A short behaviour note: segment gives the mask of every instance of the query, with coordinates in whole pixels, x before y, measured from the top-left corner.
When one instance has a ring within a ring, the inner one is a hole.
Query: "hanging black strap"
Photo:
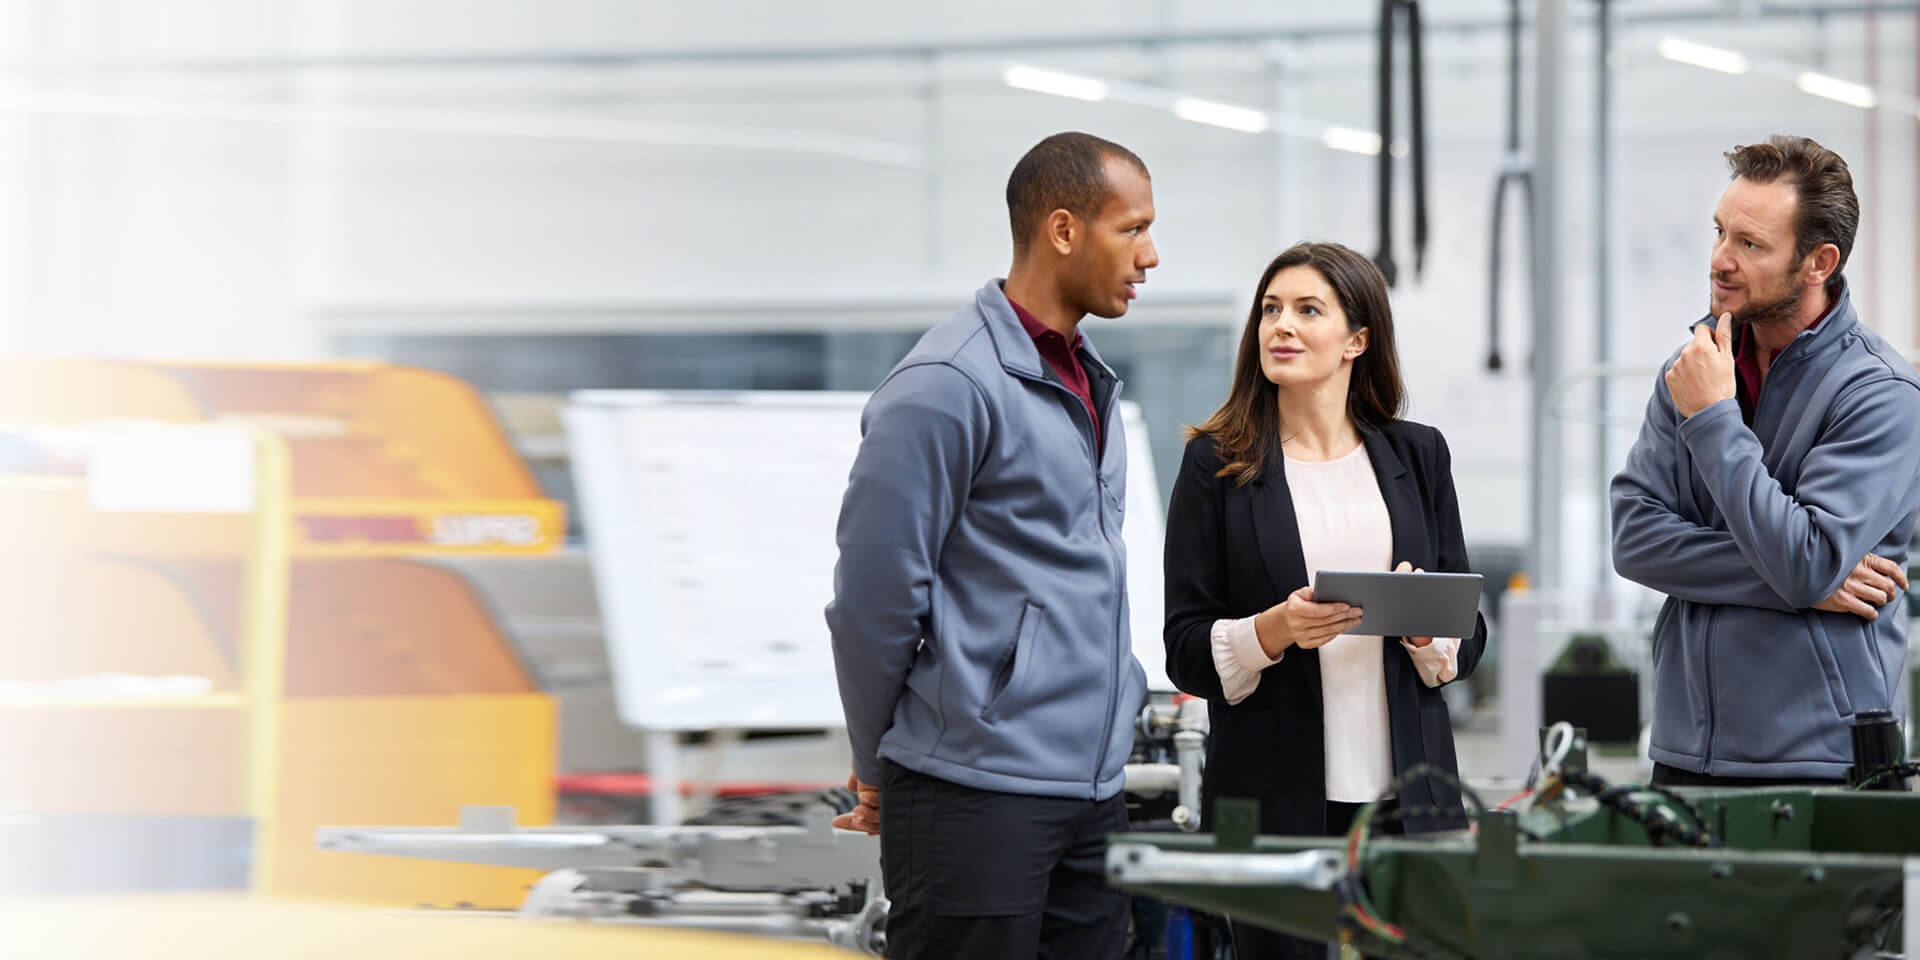
[[[1409,106],[1410,120],[1409,154],[1412,166],[1414,269],[1417,276],[1423,270],[1429,230],[1425,154],[1424,91],[1422,37],[1418,0],[1382,0],[1377,38],[1378,48],[1377,100],[1381,143],[1377,159],[1379,251],[1374,260],[1391,286],[1397,283],[1397,265],[1394,259],[1393,226],[1393,146],[1396,140],[1393,85],[1397,22],[1404,15],[1408,34],[1410,84]]]
[[[1498,372],[1504,365],[1500,351],[1501,333],[1501,293],[1504,244],[1505,198],[1510,186],[1520,190],[1522,217],[1530,236],[1534,200],[1531,174],[1520,153],[1521,0],[1510,0],[1507,90],[1508,96],[1506,154],[1496,179],[1492,207],[1489,256],[1488,313],[1489,318],[1487,369]]]
[[[1403,0],[1408,30],[1410,83],[1410,153],[1413,181],[1415,279],[1423,273],[1428,237],[1427,179],[1425,157],[1424,92],[1422,46],[1423,33],[1418,0]],[[1391,141],[1383,139],[1383,154],[1391,154]]]
[[[1395,40],[1395,12],[1400,0],[1382,0],[1378,27],[1377,90],[1378,123],[1381,142],[1377,162],[1377,218],[1379,246],[1375,261],[1390,288],[1397,283],[1397,269],[1393,256],[1392,202],[1393,186],[1391,149],[1394,126],[1394,101],[1392,83]]]

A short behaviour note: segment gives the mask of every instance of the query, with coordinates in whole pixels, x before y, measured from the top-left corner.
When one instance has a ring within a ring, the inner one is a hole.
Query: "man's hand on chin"
[[[1677,411],[1687,419],[1716,402],[1735,397],[1735,364],[1731,342],[1733,323],[1730,313],[1722,313],[1711,331],[1703,323],[1693,328],[1693,341],[1686,346],[1664,376]]]

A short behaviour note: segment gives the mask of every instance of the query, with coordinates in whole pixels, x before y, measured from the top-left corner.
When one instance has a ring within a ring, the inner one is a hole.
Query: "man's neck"
[[[1077,325],[1084,314],[1068,307],[1055,284],[1041,280],[1041,274],[1017,261],[1010,270],[1002,290],[1010,301],[1017,303],[1036,319],[1071,342],[1077,331]]]
[[[1833,299],[1829,288],[1823,284],[1814,295],[1802,298],[1800,311],[1792,318],[1784,322],[1750,327],[1751,332],[1760,351],[1758,356],[1763,374],[1774,358],[1801,333],[1815,325],[1832,307]]]

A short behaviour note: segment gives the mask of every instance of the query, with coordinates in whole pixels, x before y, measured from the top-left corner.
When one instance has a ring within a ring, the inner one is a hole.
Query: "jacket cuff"
[[[1738,400],[1729,398],[1717,401],[1681,421],[1678,426],[1677,431],[1683,442],[1691,448],[1697,435],[1710,432],[1721,425],[1730,416],[1735,424],[1744,425],[1741,414]]]
[[[862,758],[856,754],[851,765],[854,775],[859,782],[876,787],[880,786],[884,769],[878,757]]]

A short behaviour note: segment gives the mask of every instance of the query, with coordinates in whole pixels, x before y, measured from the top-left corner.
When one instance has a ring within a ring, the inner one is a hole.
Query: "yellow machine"
[[[429,957],[486,960],[563,957],[573,960],[630,960],[669,956],[678,960],[836,960],[850,955],[824,944],[784,943],[735,935],[654,928],[615,928],[571,923],[492,920],[453,923],[442,917],[382,914],[338,905],[197,897],[144,897],[109,900],[0,901],[0,944],[10,956],[43,960],[95,960],[102,957],[140,957],[149,960],[340,960],[422,960]],[[102,923],[102,905],[111,905],[112,922]]]
[[[555,713],[467,583],[420,558],[457,553],[539,553],[558,549],[564,529],[561,505],[544,496],[476,391],[451,376],[381,364],[255,365],[0,357],[0,683],[0,811],[16,822],[0,843],[57,854],[24,869],[69,870],[88,842],[151,847],[158,858],[182,856],[185,836],[208,836],[207,869],[182,881],[175,866],[144,877],[44,875],[50,889],[222,885],[222,822],[240,824],[238,881],[259,892],[404,904],[516,905],[534,871],[333,854],[313,847],[318,825],[454,823],[463,804],[513,805],[529,824],[552,818]],[[11,881],[34,890],[33,875]]]

